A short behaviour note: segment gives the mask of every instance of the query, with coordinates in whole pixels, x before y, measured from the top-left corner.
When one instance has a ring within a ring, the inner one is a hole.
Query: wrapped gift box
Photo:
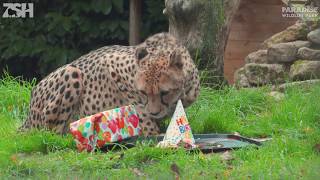
[[[136,136],[141,134],[141,129],[139,126],[139,118],[133,105],[125,106],[95,114],[96,115],[89,116],[74,122],[70,124],[70,131],[74,138],[77,145],[79,151],[87,150],[89,152],[93,151],[96,147],[101,148],[107,143],[118,142],[130,137]]]

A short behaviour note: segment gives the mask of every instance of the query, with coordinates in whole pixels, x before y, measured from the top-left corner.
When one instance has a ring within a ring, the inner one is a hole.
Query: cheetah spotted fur
[[[143,130],[144,135],[154,135],[159,133],[159,123],[166,117],[171,116],[175,108],[177,101],[181,99],[185,108],[195,101],[199,93],[199,81],[198,72],[186,48],[179,43],[176,39],[167,33],[160,33],[152,36],[147,39],[142,43],[136,46],[108,46],[95,50],[60,68],[50,74],[38,83],[33,89],[31,95],[31,99],[28,116],[21,128],[23,130],[33,128],[44,128],[60,134],[64,134],[68,132],[68,127],[71,122],[75,121],[77,117],[82,117],[118,107],[131,104],[135,105],[140,118],[140,124]]]

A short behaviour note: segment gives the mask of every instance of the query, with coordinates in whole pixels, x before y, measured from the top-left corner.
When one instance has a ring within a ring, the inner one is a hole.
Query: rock
[[[310,4],[314,7],[319,7],[320,7],[320,1],[318,0],[310,0],[308,1],[312,3]],[[320,13],[320,9],[318,8],[318,12]]]
[[[313,146],[314,151],[320,154],[320,143],[316,144]]]
[[[287,89],[292,87],[301,89],[301,88],[305,89],[310,87],[315,84],[319,83],[320,85],[320,79],[314,79],[316,80],[311,80],[301,81],[285,83],[273,88],[275,90],[277,90],[283,92]]]
[[[305,22],[301,21],[297,21],[295,24],[289,27],[285,30],[274,35],[268,39],[264,41],[262,45],[263,49],[266,49],[270,47],[275,44],[289,42],[300,40],[306,40],[306,37],[308,33],[310,31],[307,24]]]
[[[311,42],[316,44],[320,44],[320,28],[319,28],[315,30],[310,32],[311,33],[308,33],[307,37],[310,42],[311,40]]]
[[[262,85],[271,84],[275,84],[279,83],[284,82],[284,77],[285,75],[284,68],[282,65],[276,64],[261,64],[249,63],[244,66],[245,72],[245,74],[250,85],[253,84],[258,86]]]
[[[233,156],[231,151],[226,151],[224,152],[220,155],[220,156],[223,161],[230,161],[234,159],[234,156]]]
[[[311,43],[307,41],[293,41],[295,42],[282,43],[276,44],[271,46],[268,50],[267,59],[268,57],[268,62],[273,63],[286,63],[295,61],[297,58],[298,49],[302,48],[303,47],[310,47]]]
[[[282,101],[280,100],[284,99],[285,96],[284,93],[282,93],[277,91],[273,91],[268,94],[268,95],[272,97],[277,101]]]
[[[304,60],[300,60],[298,61],[297,61],[291,66],[289,76],[292,80],[302,80],[315,79],[320,78],[320,61],[312,61]]]
[[[258,50],[258,51],[250,53],[245,59],[246,64],[250,63],[265,64],[268,62],[267,59],[267,50]]]
[[[294,41],[292,42],[285,43],[283,44],[288,44],[293,46],[298,49],[304,47],[310,47],[311,45],[312,44],[308,41]]]
[[[305,47],[303,47],[299,49],[298,52],[298,57],[301,59],[312,60],[316,60],[320,61],[320,50],[317,50]]]
[[[145,176],[145,175],[142,171],[137,168],[129,168],[135,175],[139,177],[144,176]]]
[[[239,88],[251,87],[250,86],[250,84],[245,74],[245,71],[243,67],[239,69],[235,72],[234,77],[235,86]]]

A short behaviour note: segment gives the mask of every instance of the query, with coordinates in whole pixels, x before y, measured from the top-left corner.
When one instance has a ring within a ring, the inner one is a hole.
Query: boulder
[[[272,97],[277,101],[280,101],[284,99],[285,97],[284,93],[276,91],[271,91],[268,95]]]
[[[320,50],[317,50],[305,47],[303,47],[299,49],[298,52],[298,57],[301,59],[311,60],[315,60],[320,61]]]
[[[244,67],[243,67],[239,69],[235,72],[234,77],[235,86],[239,88],[251,87],[250,86],[250,84],[245,74],[245,72]]]
[[[267,58],[267,50],[258,50],[258,51],[250,53],[245,59],[246,64],[251,63],[264,64],[268,63]]]
[[[311,40],[311,42],[316,44],[320,44],[320,28],[319,28],[315,30],[310,32],[311,33],[308,33],[307,37],[310,42]]]
[[[300,61],[297,61],[291,66],[289,76],[292,80],[302,80],[315,79],[320,78],[320,61],[298,60]]]
[[[245,74],[249,83],[252,85],[261,86],[259,85],[273,84],[277,84],[283,82],[284,82],[285,73],[284,68],[282,65],[276,64],[261,64],[249,63],[244,66]]]
[[[269,63],[286,63],[295,61],[297,58],[298,49],[302,48],[303,47],[310,47],[311,43],[308,41],[293,41],[295,42],[282,43],[276,44],[271,46],[268,50],[267,58]]]
[[[297,21],[295,24],[289,27],[283,31],[278,33],[274,35],[268,39],[264,41],[262,45],[263,49],[266,49],[270,47],[275,44],[289,42],[300,40],[306,40],[307,33],[310,32],[310,31],[307,24],[305,22],[301,21]]]
[[[295,88],[304,89],[308,89],[314,85],[315,84],[320,84],[320,79],[316,79],[312,80],[308,80],[302,81],[290,82],[282,84],[278,86],[276,86],[272,89],[275,90],[277,90],[281,92],[283,92],[289,88]]]

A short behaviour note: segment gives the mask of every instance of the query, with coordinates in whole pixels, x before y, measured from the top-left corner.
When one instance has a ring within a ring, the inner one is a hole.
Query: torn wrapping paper
[[[141,134],[141,129],[139,126],[139,119],[134,106],[125,106],[107,111],[102,112],[94,115],[83,118],[70,124],[70,131],[74,138],[77,145],[79,151],[87,150],[89,152],[93,151],[96,147],[101,148],[107,143],[118,142],[130,137],[136,136]]]
[[[196,147],[194,138],[192,133],[191,128],[187,119],[181,100],[179,100],[177,104],[176,108],[170,123],[168,127],[165,135],[163,141],[159,142],[158,146],[161,147],[174,147],[183,146],[187,148],[191,148],[191,149]]]

